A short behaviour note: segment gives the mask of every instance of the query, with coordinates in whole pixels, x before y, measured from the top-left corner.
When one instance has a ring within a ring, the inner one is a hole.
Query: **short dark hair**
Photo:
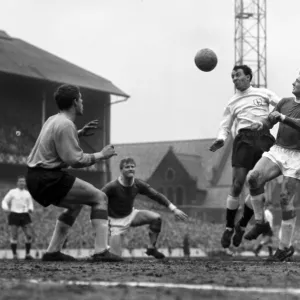
[[[58,87],[54,94],[54,97],[57,105],[60,110],[66,110],[72,107],[74,99],[78,100],[80,96],[80,91],[79,87],[73,85],[65,84]]]
[[[233,68],[234,71],[237,71],[238,69],[242,69],[245,75],[250,75],[250,81],[251,81],[253,76],[252,69],[247,65],[235,65]]]
[[[123,169],[124,165],[128,164],[130,163],[135,165],[136,167],[136,163],[134,159],[130,157],[127,157],[121,160],[119,166],[121,171]]]
[[[25,179],[26,181],[26,176],[24,175],[21,175],[17,176],[17,181],[20,179]]]

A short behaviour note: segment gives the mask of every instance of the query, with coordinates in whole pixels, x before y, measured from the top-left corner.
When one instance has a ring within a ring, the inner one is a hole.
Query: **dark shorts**
[[[60,169],[54,169],[50,170],[41,168],[28,168],[26,179],[27,186],[28,190],[33,198],[40,204],[45,207],[46,207],[52,204],[57,206],[62,199],[66,196],[72,187],[75,181],[76,177]]]
[[[11,212],[8,216],[8,222],[9,226],[18,226],[23,227],[31,223],[32,223],[31,218],[29,214],[30,213],[19,213]]]
[[[257,162],[259,161],[263,153],[267,151],[272,147],[275,142],[274,137],[268,132],[260,132],[252,131],[248,129],[241,129],[238,134],[235,138],[233,143],[232,160],[232,167],[245,168],[249,170],[252,170]]]
[[[266,233],[263,234],[263,236],[266,236],[273,237],[273,230],[272,229],[270,230]]]

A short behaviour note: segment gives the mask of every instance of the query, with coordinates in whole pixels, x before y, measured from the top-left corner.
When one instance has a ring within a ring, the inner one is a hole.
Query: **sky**
[[[234,91],[230,76],[234,61],[234,0],[56,0],[0,0],[0,30],[4,30],[10,35],[24,40],[90,71],[108,79],[130,96],[129,101],[112,106],[111,139],[113,143],[122,143],[215,138],[224,108]],[[268,87],[282,97],[291,96],[292,83],[300,70],[300,44],[298,40],[300,0],[269,0],[267,4],[267,67]],[[194,64],[194,55],[202,48],[211,48],[218,55],[218,65],[213,71],[208,73],[199,71]]]

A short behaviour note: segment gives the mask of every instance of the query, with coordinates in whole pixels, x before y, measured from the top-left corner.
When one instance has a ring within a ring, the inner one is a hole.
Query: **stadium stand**
[[[158,247],[171,249],[182,248],[185,234],[188,233],[190,238],[190,248],[199,248],[208,253],[221,250],[220,243],[220,239],[223,229],[223,224],[218,224],[197,219],[191,218],[186,222],[180,222],[175,220],[172,213],[153,202],[139,199],[135,202],[136,209],[155,209],[162,215],[163,221],[162,231],[158,241]],[[53,231],[57,217],[61,209],[53,207],[44,208],[35,203],[35,211],[32,217],[35,231],[35,242],[33,248],[44,249],[47,247]],[[92,230],[89,217],[90,213],[90,209],[86,206],[82,211],[73,227],[68,238],[67,247],[71,249],[86,249],[93,248],[93,241]],[[130,228],[125,238],[125,246],[129,251],[146,247],[148,242],[148,233],[147,226],[135,228]],[[9,249],[9,238],[6,214],[1,209],[0,214],[0,228],[1,232],[0,239],[0,249]],[[245,241],[237,251],[253,250],[256,241],[249,242]],[[294,244],[296,249],[300,249],[300,233],[296,230]],[[276,246],[278,241],[278,234],[279,226],[275,226],[274,233],[274,246]],[[3,188],[0,192],[1,200],[5,192]],[[23,234],[19,237],[23,240]],[[21,242],[20,246],[24,245]]]

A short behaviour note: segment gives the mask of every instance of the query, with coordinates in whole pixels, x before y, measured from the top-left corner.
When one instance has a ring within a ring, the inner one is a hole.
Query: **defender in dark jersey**
[[[263,128],[272,128],[275,123],[280,122],[275,145],[269,151],[264,153],[262,158],[258,162],[247,178],[249,184],[252,204],[254,211],[256,223],[254,227],[245,235],[245,239],[250,240],[255,239],[261,234],[269,230],[268,224],[264,219],[263,207],[264,203],[263,191],[263,187],[265,183],[280,175],[283,175],[282,190],[280,196],[282,212],[281,235],[279,246],[274,255],[268,260],[275,261],[283,261],[293,255],[294,249],[291,244],[296,222],[296,212],[293,203],[293,199],[299,183],[300,177],[300,75],[293,84],[293,93],[296,98],[283,98],[277,105],[272,113],[266,119],[251,126],[253,130],[260,130]]]
[[[160,252],[156,249],[156,244],[158,236],[161,230],[162,219],[158,213],[148,210],[138,210],[133,207],[135,198],[139,194],[144,195],[164,206],[168,207],[174,214],[176,218],[183,220],[187,220],[187,215],[170,202],[166,197],[158,192],[145,182],[134,177],[136,164],[132,158],[126,158],[121,160],[120,165],[120,169],[121,173],[119,178],[109,183],[102,188],[102,191],[108,196],[108,211],[110,230],[110,245],[112,253],[121,255],[122,249],[122,237],[129,227],[135,227],[149,224],[149,234],[150,242],[147,249],[146,254],[153,256],[158,259],[165,258],[164,254]]]

